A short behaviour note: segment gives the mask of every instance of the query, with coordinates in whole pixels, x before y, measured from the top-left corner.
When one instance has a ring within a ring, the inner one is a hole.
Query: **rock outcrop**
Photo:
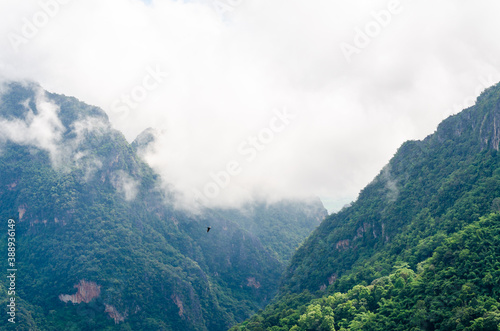
[[[100,290],[101,286],[98,285],[94,282],[88,282],[84,280],[81,280],[80,283],[73,286],[78,289],[77,293],[72,295],[64,294],[59,294],[59,299],[65,303],[70,301],[75,304],[78,304],[82,302],[89,303],[91,300],[100,296]]]

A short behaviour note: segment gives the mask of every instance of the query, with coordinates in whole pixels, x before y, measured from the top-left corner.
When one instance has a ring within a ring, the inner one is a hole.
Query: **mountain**
[[[500,329],[500,169],[500,84],[485,90],[473,106],[443,121],[434,133],[421,141],[411,141],[404,143],[375,179],[362,190],[356,202],[324,220],[293,256],[281,283],[279,295],[265,310],[231,330],[496,330]]]
[[[285,265],[297,247],[324,218],[326,211],[319,200],[303,201],[283,201],[278,203],[250,202],[240,209],[205,209],[196,214],[174,208],[175,191],[166,191],[160,177],[138,156],[137,149],[153,140],[154,136],[148,130],[130,145],[121,133],[113,129],[104,111],[81,102],[75,98],[46,92],[37,84],[12,82],[2,86],[0,100],[0,216],[4,230],[8,229],[10,218],[15,224],[15,296],[8,294],[10,282],[6,277],[0,284],[0,304],[8,313],[10,297],[15,298],[16,308],[15,322],[0,325],[3,330],[225,330],[264,307],[275,294]],[[5,236],[1,245],[3,252],[8,252],[8,241]],[[205,232],[208,225],[212,227],[210,233]]]

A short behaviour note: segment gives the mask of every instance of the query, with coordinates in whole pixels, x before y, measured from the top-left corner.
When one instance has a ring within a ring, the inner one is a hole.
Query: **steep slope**
[[[402,296],[391,294],[383,300],[379,297],[373,299],[369,308],[365,307],[350,317],[329,310],[321,311],[309,300],[322,297],[326,300],[332,293],[347,292],[346,302],[355,297],[348,292],[370,284],[370,291],[387,276],[396,277],[400,269],[418,272],[419,283],[435,271],[443,272],[451,279],[454,290],[464,284],[458,279],[469,280],[459,269],[449,269],[441,263],[439,271],[435,264],[443,250],[448,251],[447,244],[471,226],[478,226],[487,232],[499,217],[491,215],[489,223],[479,219],[493,211],[498,212],[500,192],[500,156],[499,152],[500,132],[500,84],[486,90],[478,99],[476,105],[442,122],[436,132],[422,141],[411,141],[404,144],[377,177],[361,193],[353,205],[326,219],[301,247],[293,257],[282,282],[279,298],[260,315],[253,318],[241,329],[269,328],[276,326],[275,330],[287,330],[295,325],[298,330],[308,329],[307,314],[324,314],[336,322],[328,323],[317,329],[343,328],[376,330],[368,325],[372,315],[358,315],[370,311],[378,317],[387,300],[395,296],[395,300],[403,300]],[[485,311],[473,314],[454,324],[439,317],[427,315],[415,326],[415,330],[456,329],[448,325],[471,327],[475,319],[498,306],[497,295],[490,293],[492,282],[478,282],[469,291],[469,299],[492,300]],[[399,314],[394,307],[385,324],[377,324],[382,329],[405,329],[410,321],[410,315],[395,317]],[[495,274],[500,261],[498,251],[494,249],[486,253],[491,258],[487,269],[477,273],[477,278]],[[421,306],[432,301],[432,291],[418,295],[416,291],[403,293],[410,297],[408,302],[418,298]],[[439,306],[434,314],[445,316],[459,307],[458,301]],[[479,251],[473,254],[471,249],[471,256],[461,255],[470,265],[478,262]],[[342,302],[328,304],[333,311]],[[437,281],[435,293],[442,284]],[[425,306],[429,313],[431,307]]]
[[[356,285],[345,293],[336,293],[294,305],[283,301],[275,305],[272,312],[268,309],[261,316],[257,316],[240,326],[236,326],[233,330],[371,330],[375,331],[394,330],[498,330],[500,326],[500,294],[499,290],[500,264],[499,260],[500,252],[498,244],[500,237],[500,215],[496,213],[484,217],[445,239],[435,251],[432,257],[419,264],[417,272],[409,268],[407,264],[400,264],[387,276],[378,278],[369,285]],[[300,301],[306,296],[294,297]]]
[[[18,269],[16,295],[19,306],[16,325],[0,326],[9,329],[67,330],[120,329],[147,330],[225,330],[263,306],[276,292],[280,275],[284,267],[277,252],[238,222],[244,212],[207,210],[199,216],[173,209],[171,194],[160,189],[159,178],[140,158],[119,132],[112,129],[105,113],[74,98],[44,92],[37,84],[11,83],[5,87],[0,103],[0,218],[5,227],[9,218],[16,220],[16,265]],[[308,224],[312,230],[325,211],[316,204],[298,203],[297,209],[317,210],[317,214],[311,213]],[[273,214],[255,214],[254,223],[262,216],[273,219]],[[2,294],[0,303],[5,308],[8,297]],[[211,224],[215,229],[207,235],[206,224]],[[295,249],[293,241],[289,241],[288,252]],[[0,292],[4,293],[6,283],[2,282]],[[1,245],[7,252],[7,240]]]

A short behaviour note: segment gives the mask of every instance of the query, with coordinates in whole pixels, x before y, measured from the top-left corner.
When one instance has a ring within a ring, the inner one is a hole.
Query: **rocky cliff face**
[[[440,124],[436,132],[431,138],[438,143],[442,143],[448,140],[453,140],[459,144],[464,141],[474,143],[482,149],[486,149],[499,150],[500,138],[500,98],[498,94],[498,85],[490,88],[483,92],[478,98],[475,106],[465,110],[458,114],[447,119]]]
[[[74,286],[78,292],[72,295],[64,294],[60,294],[59,297],[60,300],[66,303],[71,302],[75,304],[78,304],[82,302],[88,303],[95,298],[99,297],[101,292],[101,286],[100,286],[93,282],[89,282],[82,279],[79,283]]]

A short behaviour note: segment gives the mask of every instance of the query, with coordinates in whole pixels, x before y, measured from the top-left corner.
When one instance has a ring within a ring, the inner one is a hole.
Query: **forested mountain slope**
[[[499,297],[500,255],[498,234],[500,205],[500,84],[486,90],[478,99],[476,105],[443,121],[435,132],[422,141],[410,141],[403,144],[389,163],[361,193],[353,205],[327,218],[305,242],[293,257],[282,282],[279,296],[265,311],[239,326],[234,330],[331,330],[335,329],[372,330],[497,330],[500,324]]]
[[[11,83],[3,87],[0,103],[0,218],[6,231],[9,217],[16,221],[16,297],[17,307],[16,324],[1,324],[0,329],[39,330],[225,330],[263,307],[276,292],[284,264],[296,247],[322,220],[325,210],[320,201],[293,202],[294,210],[287,208],[287,203],[270,205],[260,202],[251,203],[243,210],[205,210],[200,215],[177,210],[172,207],[172,193],[161,189],[160,178],[142,160],[120,132],[112,129],[106,115],[101,109],[87,105],[74,98],[45,92],[37,84]],[[300,222],[298,227],[288,227],[280,247],[274,246],[266,236],[252,228],[245,228],[249,224],[261,224],[266,229],[268,223],[287,225]],[[0,284],[0,304],[7,310],[6,277]],[[7,241],[5,235],[0,247],[7,253]],[[210,233],[205,232],[208,225],[212,227]]]

